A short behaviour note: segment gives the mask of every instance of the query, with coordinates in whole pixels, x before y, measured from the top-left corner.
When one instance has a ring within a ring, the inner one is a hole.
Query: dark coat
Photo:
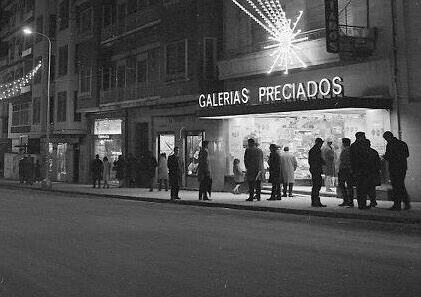
[[[281,160],[280,156],[278,152],[271,152],[269,156],[268,162],[269,168],[269,182],[272,183],[280,183],[282,182],[281,169]]]
[[[94,159],[92,162],[91,167],[91,171],[93,176],[98,178],[99,177],[102,175],[103,169],[103,164],[101,160],[99,159]]]
[[[206,179],[204,178],[210,178],[211,174],[210,168],[210,164],[208,150],[203,148],[200,149],[198,160],[198,181],[200,182],[204,180]]]
[[[351,169],[354,176],[368,176],[370,170],[367,161],[369,153],[368,152],[368,148],[364,142],[365,141],[355,141],[350,147],[350,151]]]
[[[152,155],[147,156],[143,157],[145,158],[144,162],[145,166],[145,174],[149,177],[151,178],[155,176],[157,164],[157,162],[154,156]]]
[[[258,178],[262,179],[264,175],[263,154],[262,150],[254,146],[255,147],[250,147],[245,150],[244,158],[244,162],[246,169],[246,175],[247,181],[255,181],[257,177]],[[260,178],[258,175],[260,171]]]
[[[391,141],[387,143],[386,150],[384,157],[384,159],[388,161],[389,166],[389,170],[392,174],[395,173],[402,173],[406,172],[407,168],[407,159],[409,156],[409,150],[407,144],[403,141],[399,140],[395,136]]]
[[[368,172],[368,178],[370,182],[370,184],[377,186],[381,185],[381,161],[378,153],[375,149],[369,148],[368,149],[368,157],[366,161],[368,164],[369,171]]]
[[[120,159],[115,162],[114,170],[116,171],[116,178],[119,180],[121,180],[125,178],[126,176],[126,163],[124,159]]]
[[[168,163],[169,177],[169,184],[172,186],[181,186],[182,184],[183,167],[183,163],[180,157],[173,154],[168,157],[167,165]]]
[[[315,145],[310,149],[308,157],[308,161],[310,166],[310,172],[312,175],[315,174],[322,174],[322,170],[324,163],[324,161],[322,157],[321,149]]]

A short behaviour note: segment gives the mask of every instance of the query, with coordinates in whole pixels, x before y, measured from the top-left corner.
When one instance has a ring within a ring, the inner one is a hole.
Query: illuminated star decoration
[[[274,61],[268,72],[271,73],[277,65],[284,68],[284,73],[288,74],[289,65],[293,63],[295,60],[299,62],[304,69],[308,66],[303,61],[295,51],[300,49],[295,44],[308,39],[308,37],[296,38],[302,31],[296,29],[298,23],[302,17],[303,11],[300,11],[293,24],[291,19],[287,19],[285,13],[279,0],[244,0],[245,4],[243,5],[238,2],[241,0],[231,0],[236,5],[265,30],[270,34],[268,39],[274,43],[263,48],[268,49],[275,49],[271,56],[275,56]]]
[[[39,70],[41,67],[41,62],[39,62],[36,67],[29,72],[29,73],[22,77],[9,83],[4,84],[0,84],[0,100],[15,96],[16,95],[20,92],[22,88],[29,84],[32,79]]]

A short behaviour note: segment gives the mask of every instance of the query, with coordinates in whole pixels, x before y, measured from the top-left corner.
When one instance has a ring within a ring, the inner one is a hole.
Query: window
[[[118,19],[119,23],[122,23],[126,15],[126,4],[124,3],[122,3],[118,5]]]
[[[166,50],[166,73],[168,79],[187,78],[187,56],[186,52],[187,44],[187,40],[182,40],[167,45]]]
[[[148,81],[155,81],[160,79],[160,60],[161,62],[160,55],[160,48],[156,48],[149,51],[148,52],[148,58],[147,77]]]
[[[127,0],[127,14],[132,14],[130,13],[136,12],[137,8],[137,0]]]
[[[186,143],[185,142],[186,152],[186,170],[187,176],[197,176],[198,158],[199,152],[202,145],[202,141],[204,140],[204,133],[203,131],[199,131],[197,132],[187,132],[187,135],[185,139]]]
[[[59,16],[58,20],[59,24],[59,29],[62,30],[68,27],[69,19],[69,0],[63,0],[59,5]]]
[[[74,117],[74,121],[76,122],[80,122],[81,120],[81,113],[77,112],[78,106],[78,92],[76,91],[74,92],[73,101],[73,105]]]
[[[103,68],[102,73],[102,89],[104,90],[108,90],[110,87],[110,68]]]
[[[173,153],[175,145],[175,134],[171,133],[167,133],[163,134],[159,134],[158,137],[158,150],[159,154],[164,153],[166,153],[167,157]]]
[[[79,14],[79,32],[90,32],[92,29],[92,10],[93,9],[89,8],[84,10]]]
[[[31,113],[30,107],[31,109],[30,103],[26,102],[28,103],[21,103],[13,104],[12,109],[12,126],[16,127],[17,126],[29,126],[30,124],[30,111]]]
[[[117,67],[117,87],[122,88],[120,87],[125,87],[125,82],[126,78],[125,73],[126,75],[125,70],[126,69],[125,65],[121,65]]]
[[[59,65],[58,74],[59,76],[68,74],[67,73],[68,63],[68,45],[59,48]]]
[[[26,0],[26,12],[30,12],[30,11],[34,10],[35,2],[35,0]]]
[[[36,31],[40,33],[44,33],[43,30],[43,16],[39,16],[38,18],[37,16],[36,23]],[[42,40],[42,36],[41,36],[37,34],[35,40],[36,43],[40,42]]]
[[[204,78],[207,79],[215,79],[216,77],[216,38],[205,38],[204,41],[204,47],[203,70]]]
[[[51,38],[55,38],[56,32],[57,19],[56,15],[50,15],[49,18],[49,37]]]
[[[128,85],[132,84],[136,82],[136,58],[135,56],[131,56],[127,58],[126,63],[126,85]]]
[[[37,97],[33,99],[32,117],[32,123],[35,124],[39,124],[40,122],[40,112],[41,106],[40,97]]]
[[[25,36],[24,41],[24,50],[29,49],[33,44],[34,39],[33,35],[28,35],[30,36]]]
[[[103,22],[102,24],[103,28],[104,28],[110,25],[115,22],[115,7],[112,5],[104,5],[103,8]]]
[[[90,93],[91,91],[91,83],[92,73],[92,69],[90,68],[82,67],[79,73],[79,90],[81,94],[84,93]]]
[[[57,122],[64,122],[66,121],[67,101],[67,93],[65,92],[59,92],[57,96]]]
[[[147,81],[147,58],[145,57],[140,57],[140,59],[138,58],[136,69],[137,73],[137,82],[138,82],[142,83]]]

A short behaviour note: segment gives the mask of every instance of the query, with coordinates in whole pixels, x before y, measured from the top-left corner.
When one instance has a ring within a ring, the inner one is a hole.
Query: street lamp
[[[45,179],[40,186],[43,188],[50,189],[52,188],[52,184],[49,177],[49,162],[48,157],[50,137],[50,81],[51,59],[51,42],[50,38],[46,35],[38,32],[32,31],[32,29],[26,27],[21,30],[26,35],[31,35],[33,34],[42,36],[48,40],[48,65],[47,88],[47,103],[46,122],[47,120],[46,127],[46,144],[45,167]]]

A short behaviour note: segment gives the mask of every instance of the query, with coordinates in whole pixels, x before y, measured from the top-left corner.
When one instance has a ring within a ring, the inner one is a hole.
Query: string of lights
[[[35,75],[39,70],[41,67],[41,62],[39,62],[36,67],[31,70],[31,71],[21,78],[17,79],[12,82],[3,84],[0,84],[0,100],[9,98],[18,95],[21,90],[21,89],[29,84]]]
[[[271,35],[267,39],[274,44],[263,47],[266,49],[275,49],[271,56],[274,56],[274,60],[268,72],[271,73],[277,66],[284,70],[284,74],[288,74],[289,66],[295,62],[297,62],[304,68],[308,67],[305,63],[299,56],[296,51],[300,49],[296,44],[296,43],[304,41],[308,39],[308,37],[298,37],[302,30],[297,30],[296,28],[304,12],[300,11],[294,22],[286,17],[286,15],[279,0],[257,0],[257,2],[250,0],[244,0],[240,3],[241,0],[232,0],[232,2]]]

